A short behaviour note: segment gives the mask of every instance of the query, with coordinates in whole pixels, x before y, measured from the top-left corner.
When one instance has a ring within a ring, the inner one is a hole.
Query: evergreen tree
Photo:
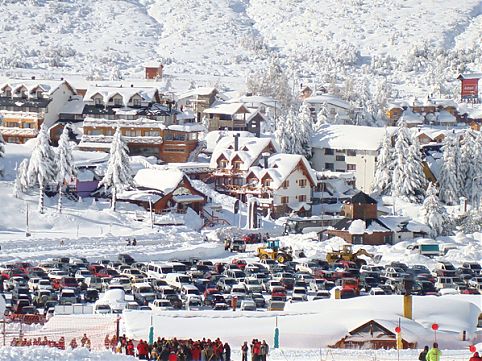
[[[406,201],[414,203],[418,203],[422,202],[426,183],[426,179],[423,170],[418,142],[411,138],[408,128],[404,126],[399,128],[395,145],[394,168],[393,172],[392,195],[397,196]]]
[[[2,136],[0,133],[0,176],[4,175],[3,174],[3,163],[1,159],[4,158],[5,152],[5,144]]]
[[[36,140],[36,144],[33,150],[28,164],[27,177],[29,186],[39,185],[39,204],[38,208],[40,213],[44,213],[44,197],[45,187],[48,183],[56,180],[57,165],[55,152],[49,144],[49,137],[47,127],[43,123]]]
[[[453,205],[458,203],[460,192],[458,174],[458,161],[456,157],[458,153],[456,149],[458,146],[455,137],[452,135],[447,135],[444,141],[443,150],[442,164],[439,182],[441,199],[446,205]]]
[[[427,189],[427,195],[420,210],[420,212],[423,222],[431,228],[431,232],[430,236],[434,238],[438,236],[444,235],[448,235],[452,228],[452,222],[445,208],[441,203],[437,194],[437,190],[433,183],[430,183]]]
[[[119,128],[118,127],[113,137],[113,138],[110,150],[110,157],[107,165],[107,169],[103,178],[99,184],[101,186],[103,185],[106,189],[111,187],[112,197],[112,210],[115,210],[116,200],[116,194],[129,187],[133,185],[132,172],[130,166],[128,152],[128,148],[122,136]]]
[[[381,194],[387,195],[391,193],[392,181],[393,174],[394,168],[394,149],[392,143],[391,135],[386,131],[384,140],[379,154],[377,158],[376,170],[373,189],[374,192],[378,192]]]
[[[58,181],[59,185],[58,202],[58,212],[61,213],[62,209],[62,195],[63,187],[65,182],[69,182],[76,173],[75,166],[73,160],[72,149],[69,142],[69,132],[70,128],[67,124],[65,126],[59,140],[59,143],[57,151],[58,159]]]
[[[294,133],[298,141],[296,154],[303,155],[306,159],[311,159],[312,154],[312,150],[311,145],[313,133],[313,120],[309,106],[304,102],[299,109],[298,122],[298,131]]]
[[[292,106],[284,115],[279,117],[277,122],[275,136],[278,143],[280,147],[281,152],[284,153],[293,154],[294,147],[295,143],[294,136],[295,129],[294,126],[296,118]]]
[[[28,181],[27,173],[29,161],[28,158],[26,158],[22,160],[22,162],[17,166],[16,171],[16,177],[14,185],[14,193],[15,197],[18,197],[19,192],[26,192],[29,186]]]
[[[471,186],[466,188],[467,193],[467,197],[472,201],[473,206],[480,203],[480,195],[482,191],[482,132],[478,132],[474,141],[473,142],[472,156],[471,171],[472,177],[469,181]]]
[[[461,184],[461,194],[471,200],[472,195],[472,191],[476,170],[479,164],[474,163],[474,157],[475,153],[474,151],[476,147],[475,136],[472,131],[468,130],[467,129],[461,142],[460,152],[459,173],[458,172],[459,180],[459,184]]]

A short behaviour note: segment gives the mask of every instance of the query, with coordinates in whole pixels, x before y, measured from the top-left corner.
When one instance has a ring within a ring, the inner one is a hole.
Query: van
[[[454,288],[455,286],[453,282],[453,278],[451,277],[438,277],[436,282],[435,285],[435,286],[438,290],[446,288]]]
[[[98,291],[102,291],[102,279],[99,277],[91,276],[93,277],[87,277],[85,280],[86,285],[90,288],[94,288],[98,290]]]
[[[147,265],[147,276],[150,277],[157,279],[163,279],[168,275],[166,274],[172,273],[174,272],[173,267],[171,264],[161,264],[151,263]]]
[[[72,304],[77,303],[78,299],[73,289],[69,289],[65,288],[60,291],[59,298],[59,303],[62,304]]]
[[[285,302],[281,301],[277,301],[271,300],[268,303],[268,311],[284,311],[285,306]]]
[[[200,299],[200,293],[198,288],[192,285],[188,284],[189,285],[183,285],[181,288],[181,298],[185,299],[188,296],[199,296]]]
[[[171,273],[166,276],[166,281],[169,285],[175,289],[179,290],[181,289],[183,285],[187,285],[192,284],[192,281],[190,277],[184,274],[176,273]]]

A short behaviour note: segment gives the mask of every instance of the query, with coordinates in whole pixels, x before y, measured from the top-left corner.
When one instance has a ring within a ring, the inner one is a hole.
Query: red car
[[[233,259],[232,262],[232,264],[236,265],[240,270],[244,270],[247,264],[248,263],[244,260],[240,259]]]
[[[77,279],[76,279],[72,277],[64,277],[60,280],[59,284],[59,288],[61,289],[66,288],[75,288],[79,286]]]
[[[242,238],[246,243],[247,244],[261,243],[262,242],[262,238],[260,234],[258,233],[251,233],[253,234],[248,234],[243,236]]]
[[[282,298],[283,298],[284,301],[286,301],[287,293],[285,288],[276,286],[272,288],[271,297]]]

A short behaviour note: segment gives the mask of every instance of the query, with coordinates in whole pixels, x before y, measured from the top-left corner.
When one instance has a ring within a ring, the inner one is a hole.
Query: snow
[[[183,180],[184,173],[178,169],[172,168],[166,168],[162,169],[158,168],[152,168],[150,169],[142,169],[138,171],[134,178],[135,184],[139,187],[153,189],[158,190],[166,194],[167,194],[175,190],[179,184]]]
[[[238,114],[249,113],[248,109],[241,103],[218,103],[212,107],[204,110],[204,113],[209,114],[214,114],[229,115],[234,116],[232,115]]]
[[[392,135],[398,128],[392,127],[383,128],[363,126],[345,125],[325,125],[315,132],[312,139],[312,147],[316,148],[347,149],[374,151],[379,149],[385,136],[385,131]]]
[[[367,230],[365,221],[360,219],[355,219],[350,225],[348,229],[348,232],[351,234],[364,234]]]
[[[225,137],[230,137],[232,138],[235,134],[239,134],[240,138],[247,137],[254,137],[254,134],[250,132],[246,131],[212,131],[207,133],[204,139],[206,143],[206,152],[211,153],[213,152],[216,146],[219,142],[219,141]]]
[[[107,352],[91,353],[86,348],[64,351],[52,348],[28,347],[5,347],[0,349],[0,359],[3,361],[16,361],[20,360],[37,361],[43,361],[47,360],[52,361],[67,361],[65,360],[74,361],[133,361],[138,359],[133,357],[124,355],[117,355]]]

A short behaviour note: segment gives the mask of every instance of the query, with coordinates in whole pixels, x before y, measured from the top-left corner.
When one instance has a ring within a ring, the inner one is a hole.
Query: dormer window
[[[227,161],[225,160],[220,160],[218,164],[220,168],[226,168],[227,166]]]
[[[103,101],[102,103],[102,99],[101,97],[97,97],[95,98],[94,99],[94,104],[97,105],[102,105]]]
[[[8,97],[12,97],[12,93],[11,90],[5,90],[5,96]]]
[[[138,107],[142,106],[141,105],[141,100],[139,99],[133,99],[133,106]]]
[[[36,97],[38,98],[42,98],[42,91],[38,90],[36,93]]]
[[[264,179],[262,183],[264,187],[269,187],[271,183],[271,179]]]
[[[120,98],[114,98],[114,105],[117,106],[122,106],[122,99]]]

